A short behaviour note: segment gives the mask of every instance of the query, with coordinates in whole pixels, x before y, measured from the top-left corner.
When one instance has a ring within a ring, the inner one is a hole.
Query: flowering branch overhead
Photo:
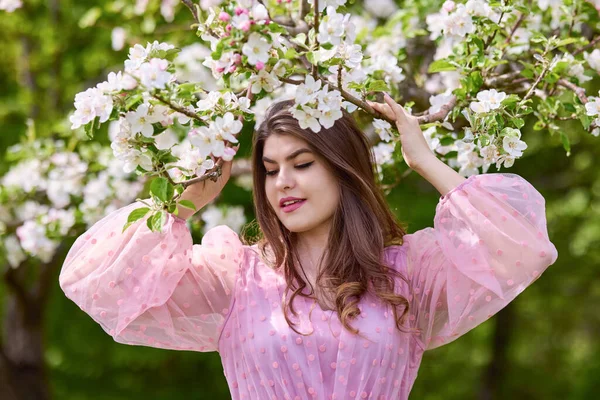
[[[200,84],[180,78],[177,62],[180,50],[169,44],[156,42],[132,47],[123,72],[109,74],[108,80],[76,96],[72,128],[84,127],[90,136],[99,125],[112,119],[117,132],[111,146],[116,157],[124,161],[128,169],[147,176],[161,176],[167,189],[152,193],[167,210],[179,197],[172,189],[219,177],[221,165],[235,157],[242,127],[262,117],[263,106],[279,99],[292,84],[295,90],[290,111],[301,127],[316,132],[329,128],[342,116],[342,108],[352,113],[361,108],[371,119],[372,128],[381,140],[374,148],[380,168],[394,162],[394,121],[376,111],[368,104],[382,91],[402,100],[406,109],[428,128],[423,132],[434,151],[446,162],[453,158],[463,176],[486,171],[491,166],[509,168],[527,147],[520,135],[528,114],[538,117],[538,126],[557,132],[557,122],[578,117],[585,128],[595,134],[600,114],[595,97],[586,95],[583,83],[600,70],[600,50],[585,52],[598,41],[596,32],[587,47],[578,39],[558,36],[563,30],[577,32],[582,28],[563,9],[552,4],[533,5],[540,21],[523,12],[524,0],[518,0],[502,6],[486,0],[447,2],[421,22],[412,8],[390,10],[377,21],[346,13],[346,0],[304,0],[296,2],[238,1],[228,0],[199,3],[182,0],[197,22],[197,34],[210,48],[209,55],[202,55],[202,66],[209,68],[217,90],[205,91]],[[555,94],[558,86],[573,90],[583,105],[558,103]],[[175,135],[174,145],[162,148],[163,135]],[[422,57],[421,51],[429,46],[436,52]],[[585,9],[569,6],[573,16]],[[557,110],[543,112],[551,103]],[[538,97],[544,100],[546,105],[531,100]],[[417,49],[412,43],[427,43]],[[421,36],[427,28],[427,40]]]

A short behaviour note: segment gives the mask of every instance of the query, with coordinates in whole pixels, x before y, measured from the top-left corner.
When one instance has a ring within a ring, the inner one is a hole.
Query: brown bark
[[[478,396],[478,400],[500,400],[502,395],[501,391],[502,385],[505,380],[506,371],[509,369],[508,351],[512,337],[512,332],[514,324],[515,312],[513,303],[509,303],[506,307],[497,314],[495,318],[495,326],[492,341],[492,357],[488,365],[483,372],[482,381]]]
[[[36,280],[32,285],[27,285],[27,279],[33,267],[29,259],[16,268],[5,266],[4,281],[7,288],[4,317],[2,324],[3,329],[0,344],[0,392],[2,400],[47,400],[51,398],[44,358],[43,318],[50,289],[56,282],[55,275],[63,260],[66,244],[62,243],[58,248],[53,258],[49,263],[40,265],[37,271]]]

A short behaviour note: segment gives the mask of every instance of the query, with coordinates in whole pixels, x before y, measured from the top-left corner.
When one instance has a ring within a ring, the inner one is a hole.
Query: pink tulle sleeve
[[[204,236],[201,245],[194,245],[185,221],[169,214],[162,232],[152,232],[147,228],[145,220],[137,222],[121,233],[130,212],[143,204],[136,203],[115,211],[103,218],[77,239],[67,256],[59,277],[60,286],[67,296],[104,328],[119,343],[181,350],[218,351],[218,340],[233,300],[234,285],[244,257],[244,249],[236,233],[224,226],[213,228]]]
[[[409,300],[413,308],[411,320],[420,333],[417,337],[423,349],[435,348],[453,340],[485,321],[505,306],[541,275],[543,271],[557,259],[557,252],[553,244],[549,241],[546,224],[544,198],[530,183],[515,174],[489,174],[471,177],[441,199],[437,207],[433,228],[427,228],[405,237],[407,272],[413,293]]]

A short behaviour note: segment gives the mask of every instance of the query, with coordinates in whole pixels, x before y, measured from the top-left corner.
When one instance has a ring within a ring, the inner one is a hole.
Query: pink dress
[[[298,335],[287,325],[280,305],[285,283],[282,273],[269,268],[261,260],[254,246],[243,246],[236,233],[224,226],[215,227],[205,235],[201,245],[194,245],[185,221],[170,215],[162,233],[151,233],[144,223],[137,223],[121,233],[130,211],[140,205],[133,204],[108,215],[79,237],[68,254],[59,279],[64,293],[103,327],[117,342],[169,349],[219,352],[232,399],[407,399],[417,373],[424,351],[452,341],[494,315],[533,282],[557,257],[557,251],[548,238],[543,197],[524,178],[511,174],[490,174],[471,177],[439,200],[433,226],[405,236],[403,246],[391,246],[385,249],[385,261],[408,278],[408,284],[398,280],[397,290],[410,301],[409,327],[419,328],[420,333],[404,333],[397,330],[390,308],[369,295],[360,300],[361,315],[351,323],[364,337],[357,336],[343,329],[335,312],[322,310],[309,299],[297,297],[298,330],[311,335]]]

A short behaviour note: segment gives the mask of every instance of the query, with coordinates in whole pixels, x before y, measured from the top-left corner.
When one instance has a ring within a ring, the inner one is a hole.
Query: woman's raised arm
[[[130,212],[142,204],[132,204],[106,216],[78,238],[69,252],[59,277],[60,286],[67,296],[104,328],[119,343],[181,350],[212,351],[218,350],[218,340],[233,300],[235,282],[244,258],[244,248],[236,233],[224,226],[213,228],[204,237],[201,245],[193,245],[191,236],[184,220],[169,214],[162,232],[152,232],[147,228],[145,220],[138,221],[121,233]]]

